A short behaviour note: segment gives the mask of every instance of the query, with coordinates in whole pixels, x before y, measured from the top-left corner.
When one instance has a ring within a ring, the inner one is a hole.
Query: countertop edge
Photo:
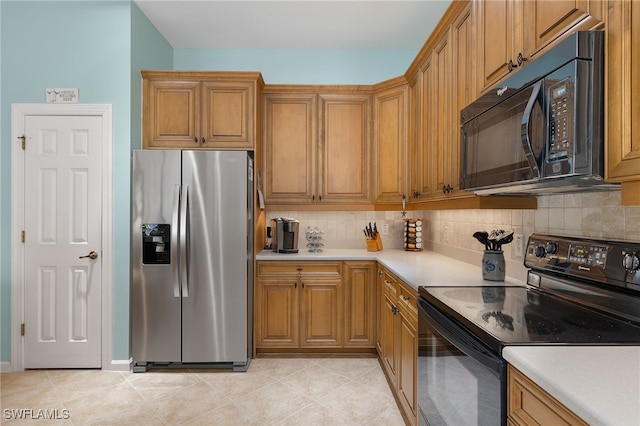
[[[503,358],[586,422],[593,425],[640,425],[640,346],[568,346],[554,345],[552,346],[506,346],[502,352]]]

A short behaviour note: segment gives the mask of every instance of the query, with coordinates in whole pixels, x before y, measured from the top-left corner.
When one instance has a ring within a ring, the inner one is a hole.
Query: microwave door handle
[[[536,154],[532,146],[531,133],[531,122],[533,117],[534,109],[538,103],[541,109],[542,107],[542,98],[541,94],[542,90],[542,80],[535,83],[530,97],[524,112],[521,127],[521,140],[525,154],[526,159],[530,167],[534,173],[534,177],[541,177],[541,165],[542,152],[540,155],[540,159],[536,158]]]

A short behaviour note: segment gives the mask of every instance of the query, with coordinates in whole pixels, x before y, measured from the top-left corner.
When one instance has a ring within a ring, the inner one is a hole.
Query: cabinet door
[[[316,165],[317,113],[316,94],[264,94],[263,98],[265,131],[264,138],[265,147],[264,152],[266,177],[265,184],[265,198],[267,203],[311,203],[316,196]]]
[[[510,72],[509,61],[517,65],[517,55],[522,45],[522,32],[520,15],[521,11],[520,4],[521,0],[485,0],[477,3],[480,45],[478,51],[480,55],[479,60],[480,71],[479,75],[481,80],[480,87],[484,89],[491,87]]]
[[[332,280],[307,278],[303,276],[301,280],[301,314],[300,318],[301,336],[301,347],[324,347],[328,346],[335,347],[342,346],[342,321],[343,303],[341,293],[341,280]]]
[[[449,195],[453,197],[472,196],[468,192],[460,190],[460,146],[461,142],[460,121],[460,111],[476,99],[477,94],[476,79],[476,61],[469,60],[476,49],[476,41],[474,31],[474,23],[470,3],[460,14],[453,24],[451,33],[452,55],[451,65],[456,72],[452,72],[452,93],[455,93],[450,128],[452,133],[449,148],[449,181],[452,188]]]
[[[640,136],[640,86],[640,17],[640,3],[632,1],[610,1],[608,8],[606,45],[608,82],[607,87],[606,115],[607,119],[607,178],[613,181],[623,181],[622,200],[624,205],[640,204]]]
[[[382,321],[381,328],[381,340],[382,352],[381,357],[383,366],[391,383],[397,383],[396,338],[397,333],[396,330],[397,324],[396,315],[395,297],[390,296],[389,292],[385,291],[383,297],[383,303],[381,316],[380,320]]]
[[[370,203],[369,178],[370,161],[369,154],[371,101],[369,95],[335,94],[321,94],[320,99],[320,121],[321,125],[319,139],[320,198],[319,202],[342,203]]]
[[[376,164],[374,182],[374,199],[376,203],[392,202],[397,204],[407,192],[407,139],[408,86],[404,84],[401,86],[388,89],[374,95],[374,157]]]
[[[566,0],[564,1],[528,1],[523,4],[525,20],[523,20],[523,27],[524,49],[534,54],[562,35],[577,29],[590,29],[603,20],[603,7],[604,3],[600,0]]]
[[[421,195],[422,185],[421,177],[424,164],[420,161],[423,157],[422,153],[423,145],[423,120],[425,120],[423,113],[423,103],[422,72],[418,72],[409,83],[408,88],[409,107],[408,120],[408,157],[407,161],[409,168],[409,194],[407,194],[407,200],[411,202],[419,200]]]
[[[433,54],[436,65],[436,83],[434,89],[436,93],[436,108],[429,112],[437,117],[436,133],[437,137],[431,147],[431,159],[430,163],[435,183],[432,194],[433,198],[447,198],[451,192],[452,185],[451,176],[451,168],[453,164],[452,151],[458,152],[453,148],[453,129],[452,125],[453,107],[455,101],[454,76],[451,59],[451,45],[448,32],[441,40],[436,47]]]
[[[398,318],[400,323],[399,328],[398,344],[399,348],[398,371],[398,392],[401,402],[405,409],[405,413],[410,413],[411,419],[416,419],[417,409],[417,325],[417,318],[415,318],[401,309]]]
[[[299,330],[298,326],[299,308],[297,279],[289,277],[282,279],[257,279],[255,300],[256,308],[256,347],[299,347]]]
[[[433,148],[437,143],[437,127],[438,123],[437,118],[438,98],[437,93],[437,61],[434,60],[433,52],[425,61],[422,66],[419,73],[420,83],[422,94],[421,99],[421,125],[419,129],[421,133],[419,136],[418,145],[415,149],[417,154],[414,160],[414,176],[416,191],[415,201],[421,201],[431,198],[434,188],[433,174],[431,168]]]
[[[200,148],[200,120],[201,84],[197,81],[145,80],[143,81],[144,105],[143,117],[143,148]]]
[[[202,128],[201,141],[204,148],[252,149],[254,145],[253,134],[254,122],[253,113],[255,109],[253,95],[253,82],[238,82],[204,81],[202,85],[203,94],[202,117]]]
[[[356,262],[345,262],[346,266],[345,271],[345,313],[344,317],[345,321],[345,346],[371,347],[375,347],[375,290],[376,286],[375,277],[375,265],[371,262],[362,263]]]

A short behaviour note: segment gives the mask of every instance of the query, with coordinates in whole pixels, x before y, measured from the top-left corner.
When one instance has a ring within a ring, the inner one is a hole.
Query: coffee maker
[[[274,218],[271,220],[272,250],[279,253],[298,253],[298,241],[299,221],[294,219],[281,217],[279,218]]]

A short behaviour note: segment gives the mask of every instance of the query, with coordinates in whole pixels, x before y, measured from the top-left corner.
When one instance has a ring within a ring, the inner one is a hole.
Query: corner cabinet
[[[180,71],[141,71],[143,82],[143,148],[175,149],[224,149],[253,150],[256,144],[258,103],[264,83],[259,73],[245,72],[202,72]]]
[[[640,96],[640,31],[640,3],[633,1],[608,1],[606,45],[607,53],[606,64],[607,83],[606,109],[607,125],[606,131],[607,155],[607,180],[622,182],[622,205],[640,205],[640,104],[637,100]]]
[[[409,425],[417,425],[418,402],[417,385],[418,333],[417,292],[396,277],[389,271],[379,265],[377,283],[379,309],[378,337],[376,347],[385,373],[402,411],[403,416]]]
[[[342,205],[365,204],[371,206],[370,183],[371,96],[369,88],[363,92],[356,89],[331,91],[321,86],[272,86],[267,88],[263,97],[264,121],[264,137],[265,203],[270,206],[297,205]]]
[[[309,261],[305,262],[283,261],[258,261],[254,308],[255,318],[255,346],[258,353],[340,352],[373,352],[375,343],[375,298],[373,277],[374,273],[374,262],[353,262]]]
[[[376,204],[393,203],[400,203],[403,196],[408,196],[408,169],[405,165],[408,161],[408,133],[409,129],[408,114],[409,86],[404,78],[397,78],[375,86],[373,111],[374,123],[373,140],[375,169],[374,184],[374,200]]]

